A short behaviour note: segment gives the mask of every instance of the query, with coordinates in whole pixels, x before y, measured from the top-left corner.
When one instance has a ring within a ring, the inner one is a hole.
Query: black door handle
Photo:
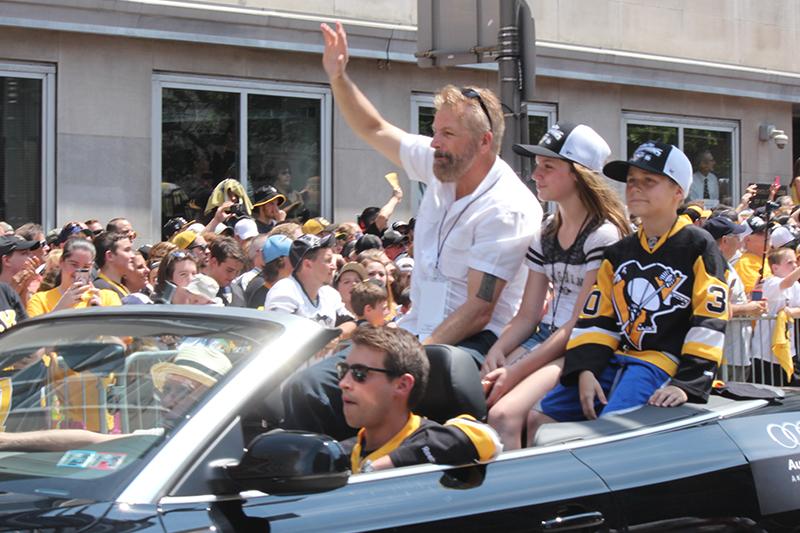
[[[562,516],[540,522],[542,531],[565,531],[582,528],[599,526],[604,524],[604,518],[601,512],[593,512],[582,513],[565,516]]]

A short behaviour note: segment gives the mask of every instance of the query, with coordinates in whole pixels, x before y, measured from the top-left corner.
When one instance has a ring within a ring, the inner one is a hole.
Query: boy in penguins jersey
[[[708,233],[678,217],[676,211],[691,184],[692,168],[686,157],[677,147],[649,141],[640,146],[629,161],[613,161],[603,168],[607,176],[626,183],[626,199],[631,214],[640,217],[642,224],[638,232],[608,247],[597,275],[597,283],[588,297],[568,344],[561,383],[541,401],[540,411],[533,411],[529,419],[529,436],[543,423],[597,418],[599,412],[606,414],[633,409],[646,403],[663,407],[677,406],[689,400],[702,403],[706,401],[721,358],[728,311],[728,293],[724,278],[724,259]]]

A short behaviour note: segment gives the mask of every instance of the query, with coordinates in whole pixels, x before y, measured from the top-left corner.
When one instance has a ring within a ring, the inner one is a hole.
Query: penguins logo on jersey
[[[656,263],[643,266],[635,259],[621,264],[613,276],[613,305],[622,325],[621,330],[633,348],[641,351],[645,334],[657,332],[656,317],[690,305],[690,299],[676,290],[688,279],[683,273],[660,263]]]

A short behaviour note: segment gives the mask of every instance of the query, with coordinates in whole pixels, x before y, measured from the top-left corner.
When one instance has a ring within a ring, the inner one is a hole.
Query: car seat
[[[483,422],[487,415],[487,408],[478,368],[473,358],[463,349],[448,345],[427,345],[426,351],[430,364],[429,380],[425,394],[414,412],[431,420],[441,423],[462,414],[468,414]]]

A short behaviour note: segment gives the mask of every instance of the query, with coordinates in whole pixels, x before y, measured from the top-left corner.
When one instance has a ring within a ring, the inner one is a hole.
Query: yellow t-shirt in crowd
[[[752,291],[759,277],[759,269],[761,266],[761,256],[748,252],[744,252],[734,266],[742,281],[745,291],[748,296]],[[764,261],[763,273],[762,274],[764,280],[772,275],[767,261]]]
[[[29,300],[27,306],[27,312],[30,318],[43,314],[51,312],[58,303],[62,295],[61,290],[57,287],[47,291],[35,293]],[[101,302],[100,306],[117,306],[122,305],[120,298],[114,291],[102,289],[99,292]],[[88,306],[87,301],[81,300],[73,308],[84,308]]]

